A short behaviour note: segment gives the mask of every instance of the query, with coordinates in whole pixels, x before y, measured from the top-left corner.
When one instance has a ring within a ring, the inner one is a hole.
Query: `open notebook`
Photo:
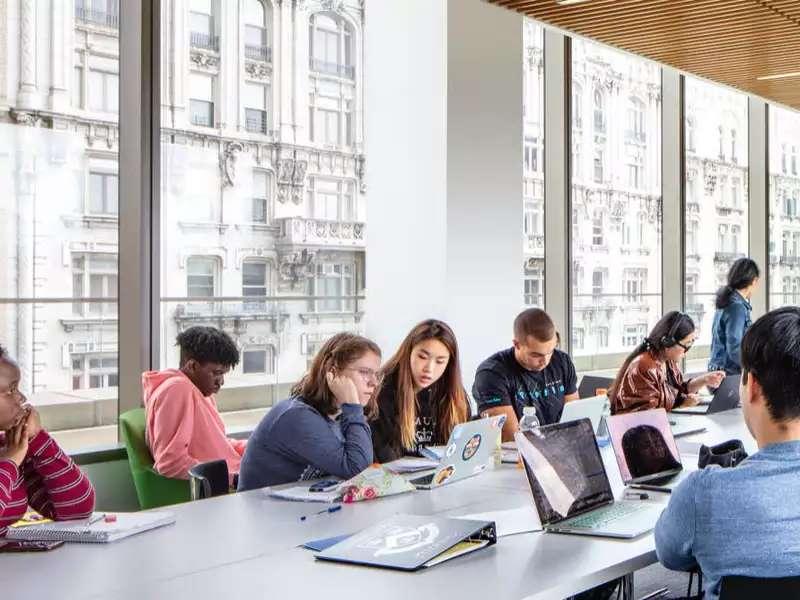
[[[114,513],[113,517],[100,513],[96,513],[89,519],[74,521],[51,522],[23,527],[9,529],[6,535],[7,539],[42,541],[56,541],[98,543],[111,542],[175,522],[175,517],[171,512]]]

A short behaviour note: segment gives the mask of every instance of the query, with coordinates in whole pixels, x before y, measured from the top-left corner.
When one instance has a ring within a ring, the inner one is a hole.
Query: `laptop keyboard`
[[[595,529],[609,524],[636,512],[642,509],[643,505],[629,502],[623,503],[618,502],[604,508],[596,510],[581,516],[572,519],[561,524],[573,528]]]

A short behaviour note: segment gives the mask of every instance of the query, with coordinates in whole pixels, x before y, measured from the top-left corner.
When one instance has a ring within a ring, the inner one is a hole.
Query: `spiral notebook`
[[[91,518],[75,521],[50,522],[37,525],[9,529],[6,535],[6,539],[37,541],[56,541],[94,543],[104,543],[116,541],[139,533],[174,523],[175,519],[174,513],[156,511],[154,512],[122,513],[107,514],[103,513],[94,513]]]

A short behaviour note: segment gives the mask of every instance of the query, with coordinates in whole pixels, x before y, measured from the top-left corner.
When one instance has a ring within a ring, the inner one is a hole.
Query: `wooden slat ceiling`
[[[689,73],[698,75],[800,110],[800,76],[758,81],[758,77],[788,73],[800,73],[800,0],[586,0],[578,4],[562,5],[553,0],[487,0],[494,4],[515,10],[539,21],[645,57]]]

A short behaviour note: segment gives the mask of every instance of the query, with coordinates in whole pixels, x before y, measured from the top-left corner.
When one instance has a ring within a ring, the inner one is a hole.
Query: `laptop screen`
[[[523,460],[535,503],[541,520],[544,525],[555,523],[587,510],[609,503],[613,500],[612,492],[595,439],[593,428],[589,419],[585,419],[544,426],[533,432],[525,432],[517,436],[519,453]]]
[[[679,451],[671,430],[666,411],[662,408],[645,411],[616,415],[607,418],[606,422],[612,445],[624,484],[642,482],[675,473],[682,469]]]

